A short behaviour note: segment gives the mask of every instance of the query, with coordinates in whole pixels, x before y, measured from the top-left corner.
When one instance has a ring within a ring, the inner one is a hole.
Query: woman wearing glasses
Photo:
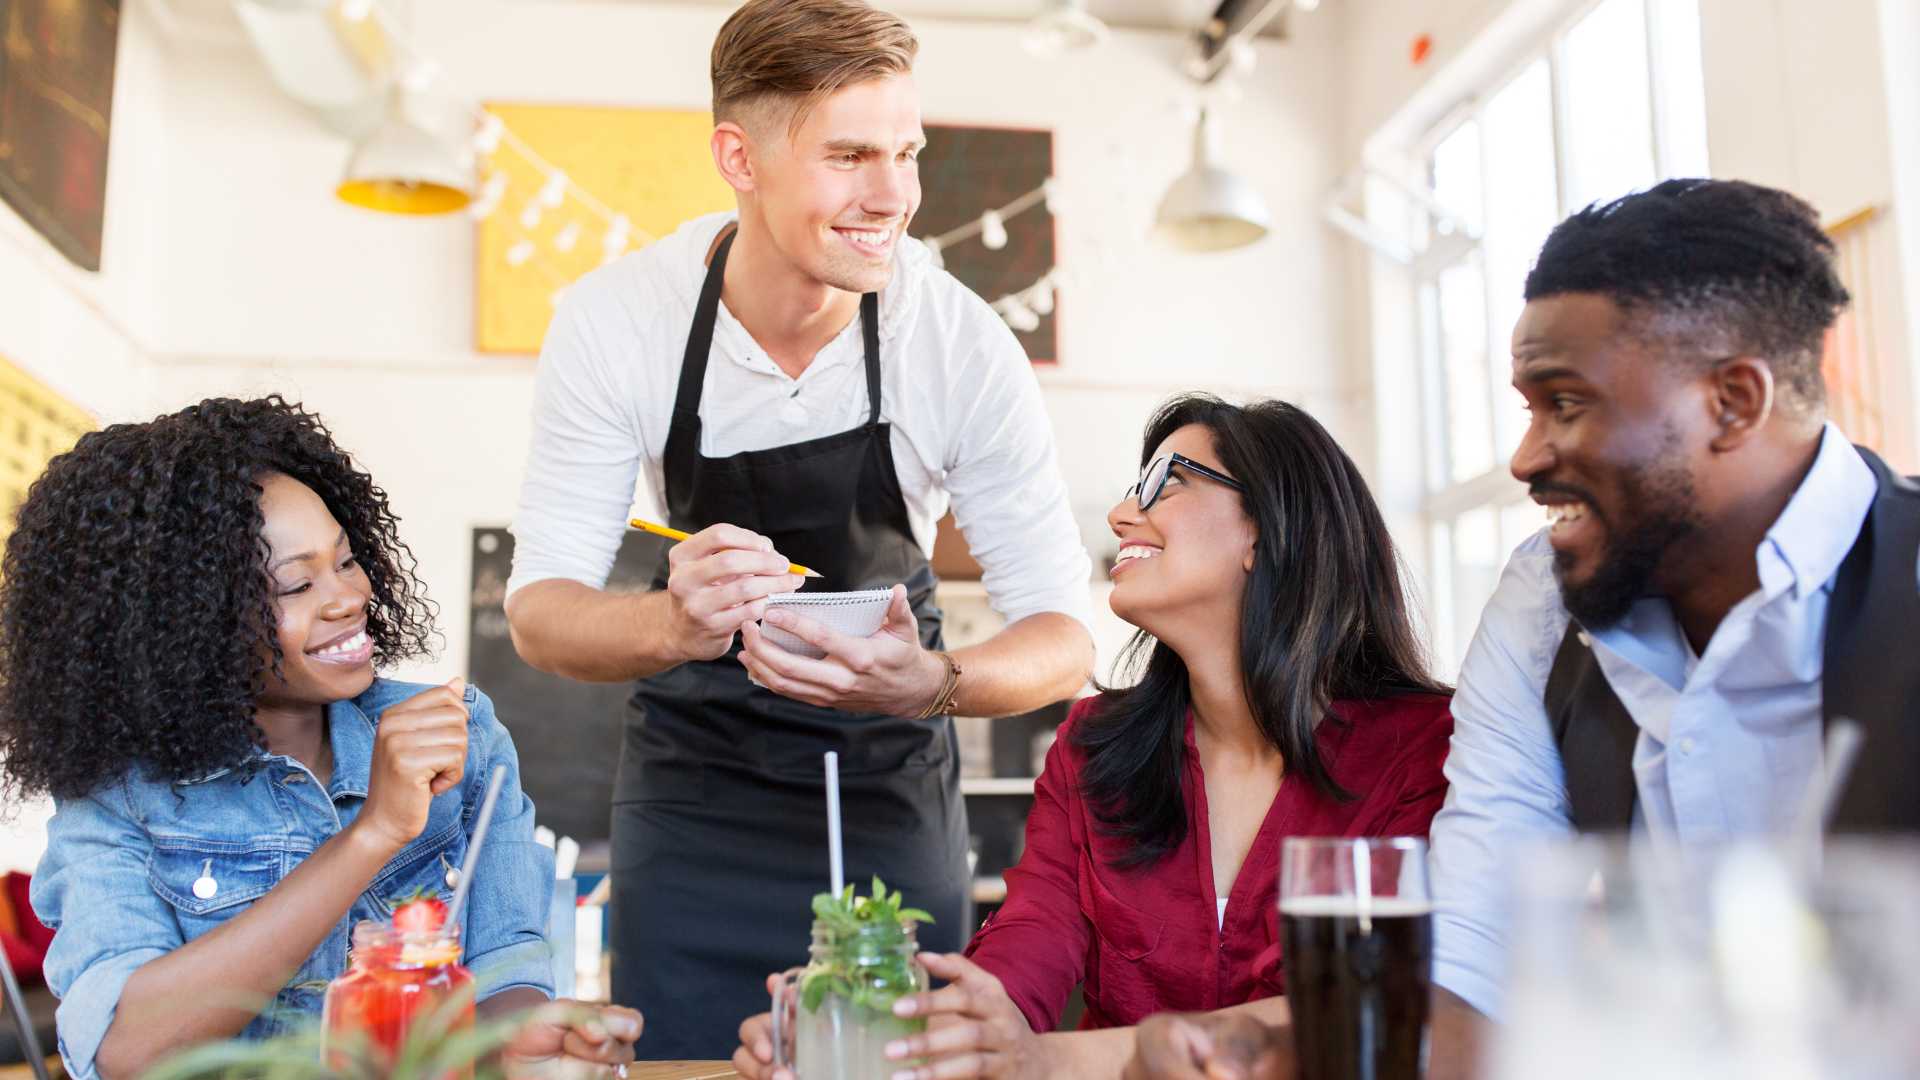
[[[1448,691],[1428,674],[1386,525],[1356,466],[1312,416],[1282,401],[1240,406],[1195,394],[1166,403],[1146,428],[1141,479],[1108,514],[1120,547],[1110,605],[1139,631],[1122,663],[1138,680],[1078,703],[1061,731],[1038,782],[1022,860],[1006,874],[1008,899],[961,956],[927,956],[927,967],[950,985],[900,1004],[911,1014],[953,1019],[895,1046],[899,1059],[926,1058],[903,1073],[923,1077],[1118,1074],[1132,1051],[1131,1034],[1113,1030],[1050,1037],[1076,984],[1085,992],[1084,1029],[1118,1029],[1161,1011],[1210,1011],[1286,992],[1277,925],[1278,853],[1287,835],[1425,835],[1447,789],[1442,770],[1451,731]],[[745,1024],[735,1064],[748,1077],[765,1076],[772,1051],[762,1017]]]

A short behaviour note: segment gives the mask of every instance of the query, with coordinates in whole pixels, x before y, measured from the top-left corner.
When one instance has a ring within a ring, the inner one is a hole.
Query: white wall
[[[1880,368],[1886,374],[1887,448],[1894,461],[1915,466],[1915,398],[1910,331],[1920,306],[1909,307],[1907,279],[1920,271],[1901,250],[1900,233],[1920,211],[1920,200],[1897,194],[1893,158],[1897,141],[1912,143],[1914,132],[1891,123],[1890,92],[1898,78],[1911,85],[1915,37],[1884,36],[1879,0],[1700,0],[1711,169],[1717,177],[1744,179],[1789,190],[1808,200],[1829,222],[1873,206],[1882,213],[1864,227]],[[1912,0],[1906,0],[1910,33]]]

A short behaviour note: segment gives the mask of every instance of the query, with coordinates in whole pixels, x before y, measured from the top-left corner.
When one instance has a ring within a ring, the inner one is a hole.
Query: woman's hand
[[[733,1069],[744,1080],[795,1080],[792,1069],[773,1067],[774,1053],[772,1033],[772,1017],[770,1012],[752,1016],[741,1024],[739,1031],[740,1045],[732,1056]],[[770,999],[780,985],[782,977],[776,974],[767,976],[766,984]]]
[[[624,1076],[624,1066],[634,1060],[634,1044],[644,1027],[640,1012],[613,1005],[593,1005],[562,999],[536,1009],[501,1051],[501,1065],[507,1080],[569,1080],[573,1078]]]
[[[896,1080],[947,1080],[951,1078],[988,1077],[1012,1080],[1047,1076],[1044,1046],[996,977],[958,954],[921,953],[919,959],[931,974],[949,983],[939,990],[898,999],[893,1010],[898,1017],[928,1017],[929,1030],[889,1043],[885,1049],[888,1059],[902,1063],[902,1069],[894,1074]],[[908,1066],[913,1059],[926,1059],[922,1065]]]
[[[433,798],[457,785],[463,778],[467,753],[469,713],[464,700],[465,682],[457,677],[444,686],[433,688],[383,711],[377,724],[367,799],[351,828],[358,834],[372,837],[389,852],[396,852],[424,831]]]

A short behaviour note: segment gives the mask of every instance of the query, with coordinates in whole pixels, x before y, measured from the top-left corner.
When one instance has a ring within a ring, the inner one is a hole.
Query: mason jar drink
[[[459,962],[461,954],[458,927],[445,927],[427,930],[403,930],[368,920],[354,926],[350,968],[330,983],[323,1004],[323,1055],[330,1067],[346,1072],[371,1063],[380,1069],[389,1069],[411,1037],[440,1038],[472,1030],[475,1021],[473,975]],[[445,1077],[470,1080],[474,1072],[470,1065],[448,1072]]]
[[[809,965],[778,975],[772,1005],[776,1065],[792,1068],[801,1080],[889,1080],[904,1064],[886,1058],[884,1050],[888,1042],[925,1030],[925,1019],[900,1019],[891,1012],[895,1000],[927,990],[929,978],[917,959],[918,946],[914,920],[897,916],[897,893],[893,905],[867,919],[819,918],[813,925]]]

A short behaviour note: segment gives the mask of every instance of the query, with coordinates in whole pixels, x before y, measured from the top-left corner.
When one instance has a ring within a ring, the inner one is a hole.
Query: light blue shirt
[[[260,750],[238,766],[179,783],[131,774],[83,798],[58,800],[47,849],[32,882],[32,903],[41,920],[56,932],[44,965],[48,985],[62,1001],[56,1017],[61,1057],[75,1080],[97,1078],[96,1054],[115,1016],[121,992],[134,970],[244,913],[316,849],[353,821],[367,799],[377,724],[384,709],[430,688],[378,678],[362,696],[327,708],[334,770],[325,786],[300,761]],[[464,964],[475,974],[479,999],[522,985],[552,996],[552,967],[545,934],[553,876],[553,852],[533,841],[534,806],[519,786],[517,755],[487,696],[468,686],[468,749],[463,782],[432,799],[426,829],[383,868],[321,944],[240,1037],[265,1038],[318,1021],[326,983],[346,969],[351,926],[360,920],[390,920],[393,900],[422,888],[445,896],[451,892],[494,764],[505,764],[507,773],[461,918]]]
[[[1640,729],[1633,760],[1638,796],[1632,835],[1690,845],[1782,831],[1802,800],[1821,758],[1823,645],[1831,585],[1877,494],[1873,473],[1836,427],[1827,425],[1813,466],[1755,552],[1760,588],[1736,604],[1718,626],[1703,655],[1695,656],[1665,599],[1644,598],[1618,624],[1589,636],[1598,664],[1615,694]],[[1553,553],[1544,531],[1521,544],[1505,568],[1463,664],[1453,705],[1455,728],[1445,772],[1452,787],[1432,830],[1432,881],[1436,902],[1435,980],[1491,1017],[1501,1015],[1511,854],[1538,840],[1573,832],[1563,768],[1544,703],[1546,681],[1569,622],[1553,571]]]

